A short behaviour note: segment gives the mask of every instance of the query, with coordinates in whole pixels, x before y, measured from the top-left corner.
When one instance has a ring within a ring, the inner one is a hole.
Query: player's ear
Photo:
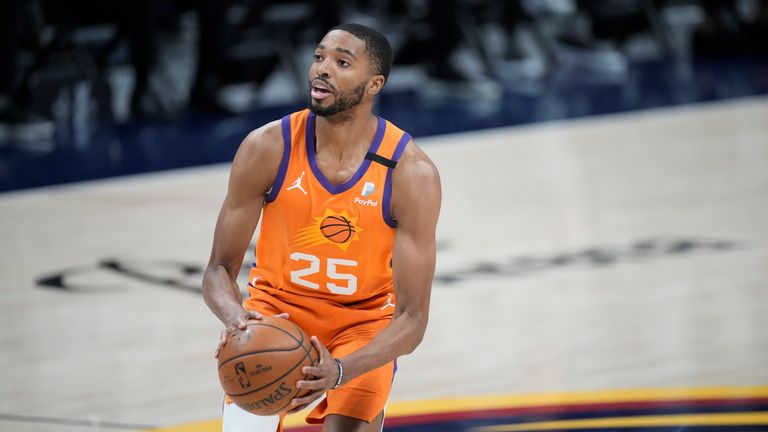
[[[385,82],[385,79],[383,75],[376,75],[371,78],[368,84],[367,92],[372,95],[375,95],[379,93],[383,87]]]

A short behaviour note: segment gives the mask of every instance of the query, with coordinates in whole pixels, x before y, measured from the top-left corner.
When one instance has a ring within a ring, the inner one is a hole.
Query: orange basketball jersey
[[[315,134],[315,115],[307,109],[284,117],[282,121],[284,152],[277,177],[265,200],[256,252],[256,260],[250,272],[249,287],[253,298],[266,293],[288,303],[337,306],[380,313],[375,314],[377,318],[391,317],[395,304],[392,274],[392,252],[396,223],[390,213],[391,178],[395,164],[410,140],[410,136],[379,116],[377,129],[365,159],[352,178],[342,184],[332,184],[324,176],[316,163]],[[320,300],[308,302],[309,298]]]

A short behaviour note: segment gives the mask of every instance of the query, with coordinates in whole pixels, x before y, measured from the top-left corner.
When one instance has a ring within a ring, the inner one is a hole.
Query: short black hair
[[[352,34],[363,41],[372,66],[375,72],[384,76],[386,81],[390,72],[393,60],[392,48],[385,36],[373,28],[361,24],[353,23],[346,23],[334,27],[328,31],[338,30],[342,30]]]

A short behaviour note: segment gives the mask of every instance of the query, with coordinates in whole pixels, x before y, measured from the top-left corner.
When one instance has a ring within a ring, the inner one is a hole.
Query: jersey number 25
[[[327,258],[326,273],[328,279],[333,279],[337,281],[346,281],[346,285],[341,285],[328,281],[325,287],[334,294],[351,295],[357,291],[357,276],[347,273],[338,273],[337,266],[357,267],[358,263],[356,261],[343,259]],[[316,256],[299,252],[295,252],[290,255],[290,259],[294,261],[304,261],[309,263],[308,267],[297,270],[290,271],[291,280],[294,284],[313,289],[320,289],[320,284],[304,279],[304,277],[315,274],[320,273],[321,263],[321,259]]]

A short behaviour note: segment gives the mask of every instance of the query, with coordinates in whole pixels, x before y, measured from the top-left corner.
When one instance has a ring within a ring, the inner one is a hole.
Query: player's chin
[[[323,115],[330,108],[332,104],[326,103],[327,99],[321,100],[316,100],[312,97],[310,100],[310,107],[312,111],[319,115]]]

